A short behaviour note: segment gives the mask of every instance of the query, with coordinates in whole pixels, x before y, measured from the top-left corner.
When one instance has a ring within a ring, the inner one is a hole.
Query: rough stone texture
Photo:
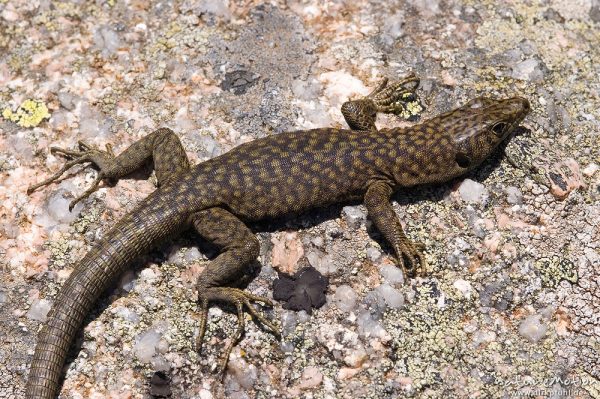
[[[292,273],[311,264],[329,277],[328,304],[310,314],[283,310],[280,303],[266,315],[280,321],[284,331],[282,342],[248,319],[246,336],[235,348],[223,384],[212,373],[236,324],[230,308],[211,307],[205,346],[199,356],[192,347],[199,323],[192,291],[196,277],[215,252],[189,233],[144,258],[107,293],[90,316],[68,368],[61,398],[146,398],[164,388],[175,398],[473,398],[507,398],[516,396],[600,398],[600,170],[600,96],[600,7],[597,0],[504,1],[436,0],[383,1],[191,1],[119,1],[76,2],[0,0],[0,371],[0,398],[21,398],[37,334],[46,306],[92,243],[121,216],[155,188],[142,173],[111,188],[103,188],[69,214],[65,205],[93,181],[95,171],[73,172],[67,180],[27,196],[25,188],[57,171],[63,161],[47,152],[50,145],[73,147],[80,138],[99,146],[112,142],[117,152],[153,129],[165,125],[177,131],[193,162],[208,159],[246,141],[285,130],[344,125],[338,108],[344,100],[368,93],[384,75],[394,79],[412,70],[423,79],[419,93],[426,106],[425,118],[453,108],[478,95],[528,97],[534,110],[503,153],[469,176],[443,186],[405,190],[395,197],[395,206],[411,238],[426,244],[427,275],[407,281],[393,272],[389,248],[373,230],[362,206],[336,207],[304,214],[271,228],[259,227],[261,273],[247,288],[256,295],[270,295],[276,268]],[[380,116],[379,127],[407,124],[389,116]],[[334,305],[348,297],[346,306]]]

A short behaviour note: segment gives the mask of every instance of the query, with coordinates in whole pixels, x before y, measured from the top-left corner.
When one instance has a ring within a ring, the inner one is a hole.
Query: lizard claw
[[[101,169],[92,185],[84,193],[73,200],[69,206],[70,212],[76,204],[90,195],[97,190],[102,180],[107,177],[104,171],[109,169],[114,160],[114,154],[110,145],[106,144],[106,151],[100,150],[80,140],[79,145],[79,151],[65,149],[57,147],[51,147],[49,151],[53,154],[59,154],[68,159],[59,171],[50,177],[39,183],[30,186],[27,190],[28,195],[41,187],[48,185],[57,180],[72,167],[78,164],[89,163],[96,166]]]
[[[400,114],[404,114],[408,112],[407,106],[411,103],[418,102],[416,98],[415,91],[419,84],[419,79],[412,73],[405,78],[388,86],[388,79],[385,77],[375,90],[369,94],[366,98],[372,100],[375,105],[377,112]]]
[[[199,332],[196,341],[196,351],[200,353],[205,333],[208,314],[208,303],[213,300],[235,304],[238,318],[238,327],[227,347],[226,352],[219,365],[218,374],[222,379],[232,350],[244,332],[245,326],[243,309],[245,305],[251,315],[257,319],[266,326],[278,337],[280,337],[280,333],[278,329],[272,322],[268,320],[251,305],[251,302],[261,302],[269,306],[273,306],[273,303],[268,298],[254,295],[237,288],[227,287],[216,287],[199,290],[200,314],[200,319]]]
[[[399,260],[400,265],[407,277],[411,277],[423,276],[425,273],[427,265],[423,252],[425,248],[425,244],[418,242],[415,243],[409,242],[403,246]]]

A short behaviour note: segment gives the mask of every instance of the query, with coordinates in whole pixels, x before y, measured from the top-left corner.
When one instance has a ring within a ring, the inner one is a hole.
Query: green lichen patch
[[[22,127],[34,127],[39,125],[44,119],[48,119],[50,115],[48,108],[42,101],[30,99],[27,99],[21,104],[15,112],[14,112],[8,107],[2,111],[2,117],[7,120],[13,122]]]
[[[406,392],[410,396],[440,382],[439,371],[448,365],[455,363],[465,350],[464,344],[469,339],[463,330],[460,320],[455,312],[440,308],[437,304],[443,294],[435,283],[431,282],[415,287],[415,302],[406,310],[386,319],[386,330],[392,334],[393,338],[392,350],[396,355],[395,368],[399,374],[409,376],[412,380],[412,392]]]
[[[420,100],[416,96],[413,92],[405,92],[398,100],[391,104],[391,105],[396,107],[398,109],[394,113],[404,119],[410,121],[414,121],[419,120],[422,113],[425,109]]]
[[[579,369],[575,381],[580,383],[581,387],[594,399],[600,399],[600,381],[592,376],[592,375],[583,369]]]
[[[577,269],[573,262],[568,259],[561,258],[555,255],[550,258],[542,258],[537,261],[534,266],[538,271],[542,280],[543,287],[555,288],[559,285],[560,281],[565,280],[575,284],[578,280]]]

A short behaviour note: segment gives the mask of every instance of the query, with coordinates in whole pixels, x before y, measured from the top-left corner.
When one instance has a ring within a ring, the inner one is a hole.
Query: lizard
[[[51,153],[64,155],[68,160],[57,173],[28,189],[28,194],[55,181],[67,170],[77,164],[88,164],[100,170],[90,188],[70,203],[70,208],[93,193],[103,181],[113,182],[128,175],[149,161],[153,161],[158,187],[96,242],[79,262],[60,290],[39,333],[26,386],[26,399],[54,399],[60,390],[62,372],[68,351],[76,334],[97,300],[136,259],[158,245],[190,228],[219,249],[219,253],[198,276],[196,286],[200,318],[195,350],[200,351],[206,327],[209,304],[214,301],[233,304],[238,314],[237,328],[220,362],[219,373],[223,373],[232,349],[244,332],[244,309],[277,335],[277,327],[253,306],[253,302],[272,306],[271,300],[235,287],[246,267],[259,256],[259,241],[245,223],[293,214],[329,204],[362,199],[370,219],[391,247],[397,264],[408,277],[424,271],[425,263],[422,245],[413,242],[405,235],[400,221],[391,204],[391,194],[400,188],[445,182],[472,171],[494,152],[511,134],[530,111],[529,101],[521,96],[502,99],[478,97],[455,109],[410,127],[379,129],[375,125],[377,113],[397,113],[403,111],[402,97],[416,91],[420,80],[412,74],[392,84],[385,78],[368,96],[343,103],[341,111],[350,129],[321,128],[280,133],[244,143],[221,155],[192,166],[177,135],[169,128],[160,128],[135,142],[116,157],[109,144],[104,151],[79,141],[79,151],[51,147]]]

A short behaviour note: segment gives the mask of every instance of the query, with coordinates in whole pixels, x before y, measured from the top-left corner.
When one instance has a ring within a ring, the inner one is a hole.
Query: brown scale
[[[238,311],[238,327],[220,364],[219,373],[223,372],[232,349],[244,331],[244,308],[276,334],[277,328],[251,305],[253,301],[271,305],[271,300],[231,287],[259,254],[259,242],[244,222],[294,213],[331,203],[362,198],[372,222],[394,249],[399,266],[409,277],[422,272],[425,266],[421,245],[411,242],[403,232],[401,224],[390,203],[390,197],[396,188],[446,181],[475,168],[504,140],[529,112],[529,102],[521,98],[498,100],[478,98],[455,110],[409,128],[376,130],[376,112],[396,113],[402,108],[401,97],[416,90],[418,79],[412,76],[388,86],[386,79],[367,98],[343,103],[342,112],[352,130],[326,128],[283,133],[242,144],[227,153],[192,167],[177,136],[169,129],[159,129],[133,144],[116,157],[109,145],[105,152],[80,142],[78,151],[51,148],[51,152],[65,155],[69,160],[56,174],[29,189],[28,193],[51,183],[76,164],[91,163],[100,170],[91,187],[71,203],[71,207],[94,192],[103,180],[115,181],[138,169],[148,161],[153,160],[159,187],[99,240],[79,263],[58,294],[46,323],[40,331],[28,379],[26,398],[31,399],[53,399],[58,395],[62,368],[73,338],[100,295],[140,256],[162,242],[192,227],[205,239],[220,248],[221,252],[198,277],[197,288],[201,318],[196,346],[200,351],[205,331],[209,303],[213,301],[231,302]]]

